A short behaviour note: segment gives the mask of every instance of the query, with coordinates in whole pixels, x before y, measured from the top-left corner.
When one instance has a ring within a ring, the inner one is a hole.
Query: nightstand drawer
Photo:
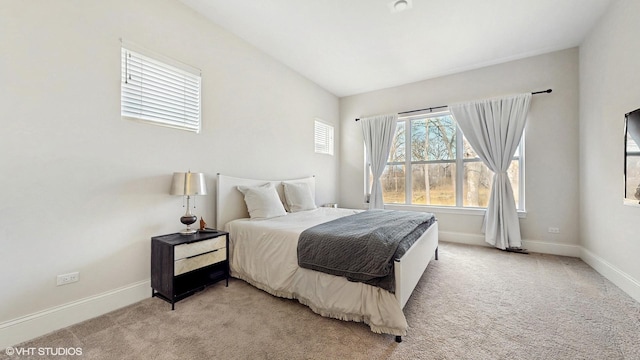
[[[174,275],[178,275],[186,273],[193,270],[217,263],[226,260],[226,249],[222,248],[212,252],[197,256],[189,258],[182,259],[175,261],[174,270]]]
[[[226,241],[224,237],[219,237],[213,239],[201,241],[185,244],[178,245],[174,247],[174,260],[178,260],[209,252],[218,249],[224,248],[226,245]]]

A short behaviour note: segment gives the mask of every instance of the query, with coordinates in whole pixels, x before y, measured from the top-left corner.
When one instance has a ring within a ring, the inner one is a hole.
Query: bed
[[[250,219],[243,195],[237,188],[269,184],[275,187],[280,198],[285,201],[281,180],[273,181],[237,178],[218,174],[217,183],[217,195],[216,226],[230,232],[230,266],[231,276],[241,279],[256,287],[276,296],[295,299],[320,315],[348,321],[365,322],[373,332],[395,335],[398,343],[407,332],[408,325],[402,310],[431,259],[437,259],[438,235],[438,225],[435,221],[399,259],[394,261],[395,293],[367,284],[349,281],[345,278],[300,267],[297,261],[297,241],[301,232],[316,225],[362,211],[356,210],[324,207],[291,213],[283,216],[260,220]],[[315,199],[315,177],[287,181],[307,184]]]

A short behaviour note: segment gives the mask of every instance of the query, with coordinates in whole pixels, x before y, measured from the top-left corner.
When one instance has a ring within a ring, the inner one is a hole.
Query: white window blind
[[[315,120],[315,152],[318,153],[333,155],[334,151],[334,130],[333,126],[327,124],[321,121]]]
[[[190,72],[134,51],[122,47],[121,116],[144,121],[159,125],[199,132],[201,120],[201,77],[199,71]]]

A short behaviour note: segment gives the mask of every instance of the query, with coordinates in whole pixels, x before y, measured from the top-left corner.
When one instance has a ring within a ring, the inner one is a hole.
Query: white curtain
[[[366,159],[368,164],[371,164],[372,180],[372,184],[369,201],[369,209],[382,209],[384,205],[380,178],[385,169],[396,128],[398,114],[391,114],[389,115],[380,115],[361,119],[364,141],[366,149]]]
[[[521,239],[518,215],[512,188],[507,172],[519,143],[525,126],[527,114],[530,106],[531,94],[527,93],[499,99],[484,100],[460,104],[450,105],[449,108],[465,136],[474,150],[482,160],[494,173],[492,189],[484,221],[485,241],[500,249],[521,248]]]

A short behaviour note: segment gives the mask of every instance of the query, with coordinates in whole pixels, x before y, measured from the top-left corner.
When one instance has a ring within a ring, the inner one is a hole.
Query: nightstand
[[[229,233],[221,231],[213,232],[200,232],[190,235],[182,235],[178,233],[152,237],[151,242],[151,275],[152,297],[158,297],[170,303],[174,311],[175,303],[212,284],[224,279],[228,287],[229,269],[228,255],[229,243]]]

